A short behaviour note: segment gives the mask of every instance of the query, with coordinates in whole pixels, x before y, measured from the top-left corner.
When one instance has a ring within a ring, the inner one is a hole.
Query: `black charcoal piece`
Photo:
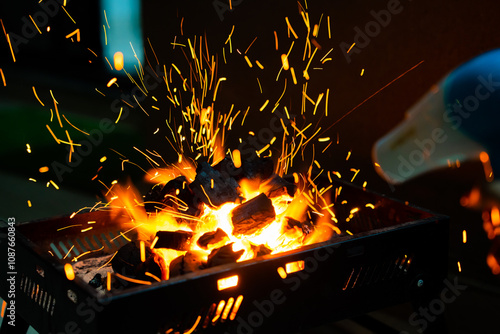
[[[157,231],[156,236],[158,240],[153,248],[165,248],[179,250],[183,251],[184,250],[189,250],[191,247],[193,232],[180,230],[176,231]]]
[[[219,228],[218,227],[216,231],[211,231],[204,234],[198,239],[197,243],[199,247],[203,249],[207,249],[211,247],[209,246],[215,245],[225,240],[229,240],[229,239],[228,235],[221,229]]]
[[[155,279],[145,274],[147,272],[161,278],[161,269],[154,259],[154,255],[148,247],[145,248],[146,261],[142,263],[141,258],[140,251],[135,242],[130,242],[121,247],[111,261],[112,267],[114,272],[127,277],[155,282]]]
[[[241,256],[244,252],[244,250],[240,250],[235,253],[232,249],[233,242],[229,244],[217,249],[215,249],[209,254],[207,264],[208,267],[212,267],[224,264],[236,262]]]
[[[188,216],[199,217],[203,210],[203,202],[193,193],[185,176],[180,176],[171,180],[164,185],[158,184],[152,187],[144,199],[145,203],[145,208],[147,212],[154,212],[160,210],[168,209],[173,210]]]
[[[262,182],[259,188],[259,191],[266,194],[270,198],[279,197],[277,196],[287,195],[293,197],[296,190],[296,186],[276,174],[274,174],[266,180]]]
[[[101,286],[102,286],[102,280],[103,282],[102,275],[99,273],[98,273],[89,281],[89,285],[97,289],[98,288]]]
[[[233,226],[233,235],[250,235],[265,227],[275,219],[276,215],[272,202],[265,194],[261,193],[261,194],[242,204],[233,209],[231,213],[231,218]]]
[[[205,254],[200,251],[188,251],[186,254],[178,257],[171,262],[169,268],[169,276],[170,278],[200,270],[204,267]]]
[[[190,185],[190,187],[197,197],[201,199],[203,202],[211,207],[217,207],[225,203],[232,202],[237,202],[240,200],[239,193],[239,186],[235,179],[226,174],[223,174],[213,168],[207,162],[203,162],[198,166],[196,178]]]

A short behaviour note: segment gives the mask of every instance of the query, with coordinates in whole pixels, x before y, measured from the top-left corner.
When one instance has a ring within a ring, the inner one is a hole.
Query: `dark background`
[[[469,288],[456,302],[447,306],[447,316],[450,333],[497,333],[495,318],[500,310],[498,278],[490,273],[485,261],[491,244],[482,229],[481,211],[462,208],[459,200],[474,186],[484,183],[483,167],[477,162],[464,163],[460,168],[442,170],[418,177],[401,186],[391,187],[376,174],[370,157],[373,144],[402,120],[406,110],[452,69],[476,55],[500,46],[500,37],[497,32],[499,4],[494,1],[401,1],[402,10],[358,53],[352,53],[349,63],[343,53],[342,43],[352,44],[358,26],[362,30],[373,18],[370,12],[386,9],[388,1],[310,1],[307,8],[313,25],[324,13],[318,40],[322,48],[315,57],[316,61],[332,48],[331,61],[324,64],[321,70],[310,70],[309,96],[315,100],[319,93],[330,89],[329,117],[320,117],[323,106],[316,117],[308,117],[298,123],[312,122],[326,130],[322,136],[341,139],[317,159],[326,170],[339,170],[347,181],[352,175],[350,168],[361,169],[354,183],[360,185],[366,180],[369,189],[448,215],[451,219],[449,277],[457,275]],[[120,157],[108,148],[113,148],[142,166],[148,165],[132,147],[155,149],[169,162],[177,159],[164,138],[152,134],[157,127],[165,134],[166,90],[162,86],[150,93],[158,98],[158,104],[147,98],[143,106],[157,105],[162,112],[152,112],[149,118],[136,108],[77,166],[58,180],[53,170],[40,175],[38,169],[55,161],[64,162],[67,153],[63,147],[56,145],[44,126],[49,122],[50,89],[55,94],[61,111],[77,124],[91,130],[102,118],[117,119],[111,105],[117,97],[133,88],[127,78],[119,77],[119,87],[106,88],[106,83],[117,74],[110,72],[102,57],[99,35],[101,25],[98,1],[68,1],[67,9],[76,22],[72,23],[61,10],[48,21],[52,32],[37,34],[21,45],[14,64],[4,36],[0,36],[0,65],[6,77],[7,86],[0,85],[0,118],[2,122],[0,182],[3,194],[0,203],[1,218],[15,217],[20,221],[70,213],[86,205],[92,205],[103,188],[93,177],[100,166],[99,179],[106,183],[116,178],[133,178],[143,191],[149,186],[142,184],[142,171],[129,164],[122,173]],[[283,90],[283,76],[288,75],[287,91],[281,103],[295,114],[300,113],[302,80],[298,70],[299,85],[293,86],[288,73],[282,73],[280,82],[274,81],[280,66],[280,55],[287,52],[291,41],[286,35],[286,15],[299,36],[292,53],[291,63],[303,68],[302,55],[306,30],[294,1],[243,1],[233,1],[234,9],[219,16],[212,1],[188,1],[178,2],[143,1],[143,35],[150,40],[160,64],[186,66],[184,54],[173,51],[171,43],[180,33],[181,19],[184,37],[207,35],[210,54],[218,54],[219,75],[229,79],[220,86],[217,102],[218,111],[227,112],[233,103],[236,110],[251,107],[245,129],[232,131],[228,144],[234,147],[238,137],[269,122],[270,116],[257,110],[269,98],[268,112]],[[36,2],[21,1],[0,3],[0,16],[8,33],[22,34],[23,17],[41,10]],[[247,54],[252,61],[259,60],[266,69],[249,68],[237,49],[242,52],[257,38]],[[229,54],[226,46],[227,65],[222,62],[222,48],[234,24],[233,53]],[[423,60],[422,64],[352,111],[355,107],[401,74]],[[65,36],[78,27],[81,31],[81,43],[71,43]],[[388,314],[405,327],[407,316],[389,309]],[[60,190],[45,187],[50,178],[60,185]],[[465,245],[460,242],[463,229],[468,231],[469,241]],[[152,64],[156,61],[146,41],[145,51]],[[42,108],[33,95],[32,85],[46,106]],[[274,49],[274,29],[279,35],[279,52]],[[328,38],[326,16],[330,16],[332,37]],[[322,332],[343,331],[333,325]],[[462,263],[462,273],[457,273],[457,260]],[[26,153],[26,143],[30,143],[33,153]],[[309,160],[295,167],[302,169],[308,166]],[[258,90],[257,76],[262,84],[263,94]],[[109,158],[104,164],[98,161],[103,155]],[[353,152],[348,162],[345,158],[349,151]],[[95,88],[105,93],[105,97],[96,92]],[[27,200],[31,200],[33,207],[27,207]],[[29,177],[37,179],[36,183],[28,181]]]

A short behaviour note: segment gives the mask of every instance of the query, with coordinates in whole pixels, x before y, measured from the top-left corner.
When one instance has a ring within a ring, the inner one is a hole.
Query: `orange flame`
[[[318,208],[316,213],[319,217],[312,232],[308,234],[298,226],[288,226],[288,220],[292,219],[298,222],[307,222],[310,218],[307,213],[311,206],[311,202],[304,192],[298,191],[293,199],[288,195],[282,195],[271,199],[276,215],[275,220],[252,235],[238,236],[233,235],[233,227],[231,219],[231,211],[240,204],[234,203],[226,203],[217,208],[205,206],[200,217],[190,217],[186,215],[179,219],[180,213],[168,208],[160,210],[156,213],[147,214],[141,197],[131,185],[123,186],[116,184],[108,191],[109,201],[108,205],[114,210],[115,218],[123,220],[123,226],[128,228],[127,232],[134,232],[140,242],[141,254],[145,254],[143,248],[148,247],[152,248],[155,241],[155,235],[157,231],[175,231],[182,230],[194,232],[193,240],[195,241],[206,232],[214,231],[219,228],[225,232],[228,237],[206,249],[202,249],[193,241],[191,249],[205,255],[205,260],[213,249],[232,243],[233,251],[245,250],[237,262],[245,261],[256,257],[256,246],[262,245],[270,249],[275,254],[299,248],[304,245],[329,240],[334,233],[340,233],[339,229],[333,224],[334,214],[329,208],[330,200],[330,191],[325,192],[320,199],[325,203],[325,208]],[[155,249],[153,251],[156,260],[162,269],[162,280],[169,279],[169,266],[172,260],[187,253],[187,252],[169,249]],[[260,186],[260,181],[240,180],[240,186],[244,197],[248,200],[256,196],[266,189],[267,185]],[[164,181],[186,171],[182,162],[162,173],[157,179]],[[195,169],[186,158],[184,165],[188,170]]]

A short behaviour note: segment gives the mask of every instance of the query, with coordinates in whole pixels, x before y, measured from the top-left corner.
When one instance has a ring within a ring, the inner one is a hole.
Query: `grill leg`
[[[12,326],[8,324],[8,318],[4,318],[2,323],[0,327],[0,334],[26,334],[29,328],[29,324],[22,319],[19,315],[17,315],[15,321],[15,326]]]

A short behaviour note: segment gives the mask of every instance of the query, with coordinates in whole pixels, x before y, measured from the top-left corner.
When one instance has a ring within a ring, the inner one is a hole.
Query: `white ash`
[[[106,277],[108,272],[113,272],[110,260],[113,254],[98,257],[94,257],[79,261],[72,265],[76,276],[88,283],[94,278],[96,274],[100,274],[104,280]],[[98,290],[99,290],[103,287],[101,286]],[[110,262],[107,264],[105,263]]]

